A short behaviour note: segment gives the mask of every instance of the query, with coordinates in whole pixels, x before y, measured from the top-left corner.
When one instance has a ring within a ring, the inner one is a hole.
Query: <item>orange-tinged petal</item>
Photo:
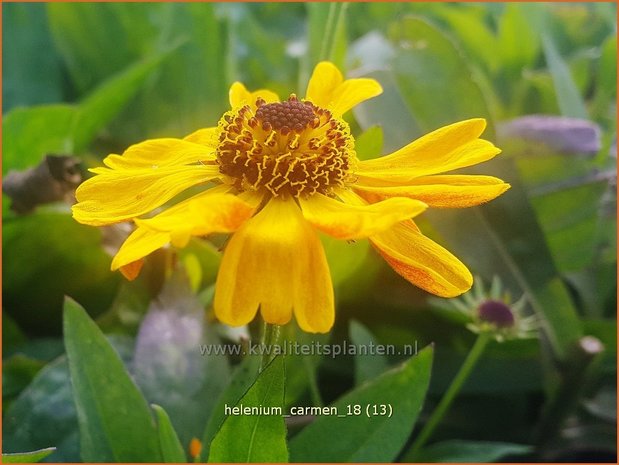
[[[299,198],[304,217],[318,229],[327,234],[339,239],[346,240],[359,239],[374,235],[391,227],[395,224],[418,215],[426,209],[427,205],[422,202],[405,198],[392,198],[368,205],[361,199],[357,197],[362,204],[354,203],[345,203],[321,194],[317,194],[307,199]]]
[[[327,263],[320,241],[310,224],[305,221],[298,206],[292,201],[273,199],[255,216],[244,224],[230,239],[225,249],[217,280],[214,305],[216,315],[224,323],[237,326],[249,323],[254,317],[259,307],[266,322],[274,324],[284,324],[290,320],[294,308],[300,327],[309,332],[327,332],[334,322],[333,290]]]
[[[220,176],[218,167],[214,165],[194,165],[190,166],[177,166],[114,170],[103,168],[97,170],[97,175],[87,180],[76,189],[76,197],[79,202],[72,207],[74,218],[81,223],[97,226],[114,223],[137,217],[162,205],[184,190],[195,185],[207,182]]]
[[[389,230],[369,238],[384,258],[395,271],[413,284],[433,294],[443,297],[453,297],[461,294],[470,289],[473,279],[467,267],[448,251],[430,239],[420,233],[412,221],[407,221],[398,224]]]
[[[486,124],[485,119],[471,119],[443,127],[426,135],[389,155],[375,159],[359,162],[356,174],[359,178],[359,183],[366,185],[391,185],[408,182],[417,177],[449,171],[469,166],[489,160],[501,151],[491,143],[478,138],[485,128]]]
[[[279,101],[279,96],[275,93],[266,89],[262,89],[252,92],[248,91],[246,87],[241,82],[234,82],[230,88],[229,93],[229,100],[231,108],[235,108],[244,105],[248,105],[254,109],[256,100],[260,97],[268,103],[277,102]]]
[[[119,270],[127,280],[132,281],[136,279],[139,275],[144,263],[144,259],[140,259],[136,261],[123,266]]]
[[[312,102],[316,105],[330,110],[337,116],[341,115],[363,101],[381,94],[383,89],[378,82],[372,79],[365,78],[344,80],[343,76],[336,66],[329,62],[320,62],[315,68],[309,82],[306,95],[306,99]]]
[[[226,233],[232,232],[239,228],[252,214],[255,209],[235,196],[230,194],[219,193],[215,188],[213,193],[209,191],[186,200],[152,218],[144,220],[136,220],[137,228],[124,243],[114,258],[112,264],[112,270],[124,267],[146,256],[156,250],[171,242],[178,247],[184,247],[192,236],[204,236],[215,232]]]
[[[210,148],[215,150],[219,142],[218,138],[219,130],[217,127],[212,127],[210,128],[206,128],[200,129],[186,136],[185,136],[183,140],[202,145]]]
[[[409,185],[391,186],[366,186],[362,184],[354,185],[355,189],[374,194],[381,198],[404,197],[420,200],[432,207],[447,208],[461,208],[479,205],[487,202],[497,197],[509,189],[510,185],[495,177],[478,175],[435,175],[433,176],[426,176],[414,179]]]
[[[178,166],[194,164],[201,162],[215,160],[214,147],[206,147],[192,141],[180,139],[168,138],[147,140],[131,146],[121,155],[113,154],[106,157],[103,161],[108,168],[117,169],[135,169],[157,167]],[[106,170],[105,168],[96,168],[90,171],[97,173]]]

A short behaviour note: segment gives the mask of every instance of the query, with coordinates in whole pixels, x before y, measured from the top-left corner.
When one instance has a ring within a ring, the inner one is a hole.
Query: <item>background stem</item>
[[[409,456],[413,457],[417,456],[419,452],[433,433],[435,429],[449,408],[478,361],[491,337],[489,332],[480,333],[465,360],[463,364],[439,403],[415,440],[411,448]]]

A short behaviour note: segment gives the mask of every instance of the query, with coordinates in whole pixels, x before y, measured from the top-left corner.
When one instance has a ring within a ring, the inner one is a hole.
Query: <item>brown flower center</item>
[[[347,124],[343,120],[333,117],[330,112],[307,101],[301,102],[292,94],[287,101],[268,104],[259,98],[256,102],[256,111],[247,105],[226,113],[219,123],[219,143],[216,153],[221,173],[228,176],[230,181],[241,191],[251,190],[261,193],[269,193],[273,196],[296,197],[302,196],[306,197],[318,193],[330,195],[334,187],[343,187],[351,178],[350,169],[355,160],[354,143]]]
[[[280,132],[292,130],[299,132],[308,127],[312,123],[317,124],[319,120],[314,113],[313,106],[310,102],[302,102],[290,99],[287,101],[279,103],[261,104],[257,109],[255,116],[263,125],[268,124],[275,130]]]
[[[512,327],[515,323],[514,314],[508,305],[501,301],[495,300],[487,300],[480,305],[478,311],[480,320],[490,323],[499,328],[503,328]]]

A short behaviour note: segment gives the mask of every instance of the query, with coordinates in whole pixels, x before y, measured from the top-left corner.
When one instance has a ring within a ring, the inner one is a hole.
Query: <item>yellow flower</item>
[[[380,85],[372,79],[344,79],[339,70],[329,62],[320,62],[312,74],[305,99],[299,100],[293,95],[283,101],[267,89],[250,93],[241,83],[234,83],[229,91],[231,110],[224,114],[217,127],[198,130],[183,139],[166,138],[150,140],[129,147],[122,155],[111,154],[103,161],[106,166],[92,170],[96,175],[79,186],[73,214],[78,222],[99,226],[133,219],[137,227],[114,257],[111,269],[121,271],[129,280],[137,277],[144,257],[167,244],[183,248],[192,236],[204,236],[213,233],[233,233],[225,247],[216,285],[214,307],[217,318],[229,325],[243,325],[253,320],[259,308],[265,321],[274,324],[286,324],[294,313],[301,328],[309,332],[328,332],[334,323],[334,300],[330,274],[318,231],[343,240],[368,238],[394,270],[410,282],[431,293],[448,298],[466,292],[472,285],[471,273],[455,256],[422,234],[411,219],[429,207],[466,207],[487,202],[510,188],[503,180],[487,176],[438,174],[490,160],[501,151],[479,137],[485,127],[484,119],[471,119],[436,130],[389,155],[374,160],[358,161],[352,135],[342,115],[359,103],[382,93]],[[139,219],[176,197],[181,192],[200,184],[204,191],[153,216]]]

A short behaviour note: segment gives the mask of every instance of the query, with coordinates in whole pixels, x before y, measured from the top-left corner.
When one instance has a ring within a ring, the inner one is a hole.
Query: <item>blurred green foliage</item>
[[[302,95],[314,64],[327,56],[352,77],[368,76],[380,80],[384,94],[357,107],[349,116],[361,159],[381,156],[442,125],[470,117],[488,118],[486,136],[504,150],[500,158],[465,172],[500,176],[514,187],[488,206],[456,211],[430,211],[419,222],[423,231],[454,252],[485,282],[497,275],[516,299],[524,293],[542,325],[542,340],[521,340],[491,345],[422,457],[429,461],[568,460],[616,460],[616,406],[616,5],[612,3],[368,3],[8,3],[3,5],[3,173],[35,167],[49,153],[77,155],[85,168],[96,166],[110,152],[120,153],[130,144],[152,137],[181,137],[197,129],[214,125],[228,106],[228,85],[239,79],[251,89],[270,88],[285,96],[292,91]],[[286,371],[285,406],[366,403],[391,398],[399,416],[395,419],[321,418],[308,426],[288,422],[290,459],[379,461],[406,460],[416,416],[426,396],[419,420],[424,422],[462,362],[474,339],[460,321],[393,273],[363,241],[350,244],[324,239],[338,299],[336,326],[330,336],[311,336],[289,328],[285,338],[305,341],[434,345],[412,358],[290,357],[276,362],[255,381],[256,361],[201,356],[198,344],[240,340],[238,333],[215,324],[210,307],[222,238],[196,239],[180,254],[164,251],[151,255],[139,280],[128,283],[109,271],[109,253],[124,232],[116,227],[98,230],[74,223],[67,203],[42,206],[30,215],[16,216],[3,193],[3,452],[29,452],[22,460],[64,461],[95,460],[176,461],[184,459],[191,437],[203,439],[202,459],[236,460],[223,445],[248,431],[249,423],[227,427],[222,407],[262,394],[285,398],[280,389],[265,390],[266,384],[283,380],[273,370]],[[533,124],[526,133],[514,131],[514,120],[531,114],[570,118],[591,129],[579,136],[551,118],[546,133]],[[581,336],[596,336],[605,347],[601,356],[583,366],[574,383],[567,383]],[[263,430],[274,461],[285,459],[285,429],[278,422]],[[94,325],[76,302],[66,303],[64,344],[61,335],[64,294],[78,301],[99,324]],[[551,425],[547,441],[539,442],[534,431],[542,424]],[[556,414],[553,401],[575,398]],[[187,270],[171,274],[170,263]],[[122,405],[131,415],[116,417]]]

